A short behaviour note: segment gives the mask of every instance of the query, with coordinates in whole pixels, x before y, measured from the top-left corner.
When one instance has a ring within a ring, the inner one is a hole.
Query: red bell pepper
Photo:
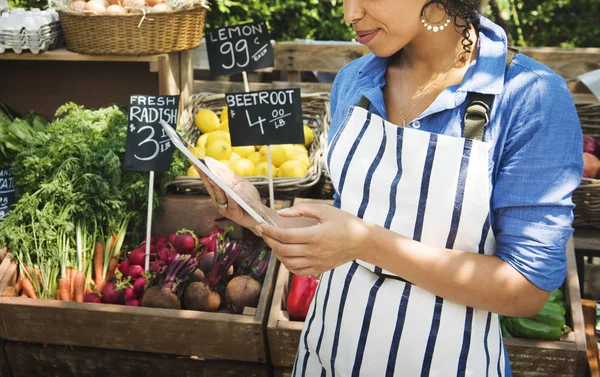
[[[319,279],[317,276],[299,276],[293,275],[292,282],[287,299],[287,310],[291,320],[301,321],[305,320],[311,303],[316,291]]]

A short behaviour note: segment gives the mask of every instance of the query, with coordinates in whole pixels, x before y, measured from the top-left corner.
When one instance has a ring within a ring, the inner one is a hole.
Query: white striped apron
[[[354,261],[323,274],[304,327],[294,368],[293,376],[401,376],[406,377],[447,376],[503,376],[505,369],[504,349],[498,315],[450,302],[405,281],[387,271],[362,261]],[[495,242],[489,220],[490,185],[488,175],[488,143],[480,141],[442,135],[394,125],[360,107],[351,107],[344,122],[331,141],[327,161],[332,181],[341,199],[341,209],[407,237],[427,244],[477,253],[494,254]]]

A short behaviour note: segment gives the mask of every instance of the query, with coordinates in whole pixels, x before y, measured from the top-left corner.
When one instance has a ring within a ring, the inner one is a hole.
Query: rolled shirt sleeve
[[[566,244],[572,233],[573,205],[571,195],[579,184],[583,168],[582,148],[582,132],[573,100],[563,79],[548,70],[522,72],[511,80],[510,86],[517,87],[505,103],[511,108],[505,124],[508,128],[506,139],[498,164],[492,199],[494,230],[497,242],[496,256],[508,263],[539,288],[548,291],[558,288],[564,281],[566,274]]]

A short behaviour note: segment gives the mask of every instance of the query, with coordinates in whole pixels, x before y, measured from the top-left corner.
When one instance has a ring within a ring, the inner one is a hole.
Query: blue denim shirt
[[[547,291],[557,289],[566,277],[566,244],[572,232],[573,208],[571,193],[579,184],[583,168],[582,145],[582,133],[575,106],[564,79],[545,66],[522,54],[518,54],[505,75],[507,40],[504,30],[481,15],[477,59],[471,64],[461,84],[446,88],[424,112],[408,125],[429,132],[461,137],[467,92],[476,92],[496,95],[489,124],[485,130],[484,141],[491,143],[489,177],[492,190],[490,201],[490,216],[497,243],[496,256],[507,262],[538,287]],[[389,58],[380,58],[371,54],[353,61],[341,70],[335,79],[331,94],[332,125],[329,136],[330,140],[341,124],[348,108],[357,104],[362,94],[371,101],[370,111],[387,119],[382,88],[386,85],[385,76]],[[340,208],[339,196],[335,194],[335,205]]]

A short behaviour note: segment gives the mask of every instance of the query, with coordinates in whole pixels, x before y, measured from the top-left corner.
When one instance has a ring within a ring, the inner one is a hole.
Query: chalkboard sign
[[[179,96],[157,96],[135,95],[130,97],[130,103],[126,144],[125,168],[134,171],[169,171],[174,148],[159,122],[163,120],[175,128],[177,123],[178,117]]]
[[[207,51],[210,69],[211,74],[213,77],[266,68],[274,66],[274,56],[269,34],[265,21],[260,21],[252,23],[215,29],[207,29],[206,34]]]
[[[7,216],[10,211],[11,207],[15,202],[15,181],[14,177],[10,168],[0,168],[0,220]]]
[[[228,108],[229,124],[232,146],[288,144],[304,144],[303,124],[300,89],[285,89],[281,90],[270,90],[242,93],[233,93],[225,95]]]

